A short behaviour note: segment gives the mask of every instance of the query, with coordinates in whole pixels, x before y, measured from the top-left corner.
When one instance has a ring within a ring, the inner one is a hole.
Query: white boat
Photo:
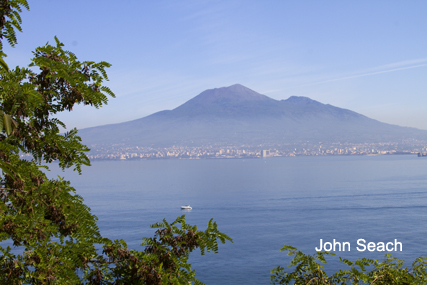
[[[187,206],[181,206],[181,209],[184,210],[190,210],[193,208],[189,205],[185,205]]]

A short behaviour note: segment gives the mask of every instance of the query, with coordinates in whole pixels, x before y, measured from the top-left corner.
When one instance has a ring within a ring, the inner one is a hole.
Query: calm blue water
[[[427,254],[427,158],[396,156],[292,157],[260,159],[200,160],[101,161],[96,161],[81,175],[51,171],[52,176],[58,173],[71,181],[73,185],[98,217],[101,233],[110,239],[123,238],[131,248],[138,248],[142,237],[153,236],[154,230],[148,226],[165,218],[171,222],[179,215],[185,213],[189,224],[197,224],[202,230],[211,218],[218,222],[220,230],[232,237],[235,242],[220,246],[219,253],[202,256],[196,251],[190,260],[198,278],[207,284],[269,284],[270,269],[278,265],[284,266],[291,260],[279,249],[285,244],[294,246],[306,253],[313,254],[320,240],[350,242],[352,247],[350,252],[342,252],[338,255],[354,260],[360,257],[383,258],[384,253],[357,252],[355,240],[362,238],[368,241],[379,242],[400,241],[403,245],[403,252],[392,253],[397,257],[411,261],[418,256]],[[331,270],[338,268],[337,257],[331,257],[327,267]],[[194,209],[186,213],[180,210],[180,205],[190,204]]]

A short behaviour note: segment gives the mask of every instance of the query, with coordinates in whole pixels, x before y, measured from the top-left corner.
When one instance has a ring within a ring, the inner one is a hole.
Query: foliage
[[[19,13],[22,12],[21,5],[28,10],[29,8],[28,4],[26,0],[14,0],[6,1],[2,0],[0,3],[0,66],[7,69],[8,68],[3,58],[6,56],[3,52],[3,39],[5,38],[9,44],[13,47],[15,46],[17,42],[15,29],[22,32],[21,25],[22,21]]]
[[[322,264],[326,264],[325,255],[336,255],[328,252],[318,252],[314,255],[306,255],[300,251],[293,247],[285,245],[280,251],[287,251],[287,256],[294,256],[288,266],[293,268],[293,272],[286,272],[284,268],[280,266],[276,267],[272,270],[271,281],[272,284],[302,284],[325,285],[352,284],[398,285],[411,284],[427,284],[427,257],[421,257],[416,259],[412,264],[410,269],[404,267],[404,261],[393,258],[391,254],[386,254],[383,262],[373,259],[361,258],[354,262],[340,258],[341,262],[350,267],[348,270],[341,270],[329,276],[325,271]]]
[[[107,275],[104,276],[104,280],[115,280],[112,283],[104,282],[99,283],[98,277],[102,274],[101,270],[91,270],[86,273],[90,281],[96,284],[187,284],[190,282],[195,282],[195,284],[203,284],[195,278],[195,273],[187,262],[190,254],[195,248],[200,248],[202,255],[207,251],[212,251],[217,252],[218,248],[218,239],[223,243],[230,238],[217,230],[217,226],[215,222],[209,221],[207,229],[203,232],[197,230],[197,227],[186,224],[184,216],[180,216],[170,225],[166,220],[151,226],[158,229],[153,238],[144,238],[141,246],[145,247],[144,251],[126,250],[126,244],[122,241],[108,242],[104,248],[104,252],[107,257],[92,263],[96,266],[99,264],[103,266],[110,263],[114,263],[114,268],[109,268]],[[180,227],[176,226],[180,223]]]
[[[101,236],[96,224],[97,219],[69,183],[62,178],[48,179],[44,172],[47,168],[40,163],[57,161],[62,169],[71,167],[81,173],[81,165],[91,165],[85,153],[89,150],[81,141],[75,128],[61,135],[59,128],[66,126],[54,116],[59,112],[72,111],[75,104],[89,105],[98,108],[107,103],[108,96],[114,97],[114,93],[102,83],[108,79],[105,69],[111,66],[106,62],[79,61],[73,53],[64,49],[64,45],[55,37],[55,43],[36,48],[28,67],[10,69],[4,59],[2,40],[6,39],[11,46],[17,44],[15,30],[21,31],[21,7],[29,9],[27,0],[0,0],[0,191],[0,242],[8,240],[12,242],[15,249],[0,246],[0,284],[187,284],[191,282],[199,283],[187,261],[190,253],[198,247],[204,255],[205,251],[218,251],[218,241],[223,243],[230,238],[217,230],[217,224],[210,221],[205,232],[198,231],[196,227],[185,224],[184,215],[170,224],[165,221],[153,226],[159,228],[153,238],[143,239],[142,251],[130,250],[123,240],[112,241]],[[26,160],[23,155],[29,155]]]

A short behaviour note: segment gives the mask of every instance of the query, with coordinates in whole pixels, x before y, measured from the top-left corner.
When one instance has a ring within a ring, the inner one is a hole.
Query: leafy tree
[[[114,97],[114,93],[102,83],[108,79],[105,69],[111,66],[108,62],[79,61],[73,53],[64,49],[64,45],[55,37],[55,43],[36,48],[28,67],[10,69],[6,63],[3,48],[4,38],[13,47],[17,44],[16,31],[21,31],[21,8],[30,9],[26,0],[0,0],[0,224],[0,242],[8,240],[12,242],[15,249],[0,246],[0,284],[187,284],[193,282],[200,284],[187,261],[190,253],[198,247],[203,255],[207,251],[218,251],[218,241],[223,243],[230,238],[217,230],[216,223],[209,221],[206,231],[199,231],[197,227],[186,224],[184,216],[179,217],[172,223],[162,222],[152,226],[157,229],[154,237],[143,239],[141,251],[130,250],[123,240],[112,241],[101,236],[96,223],[97,219],[69,183],[62,178],[48,179],[43,171],[48,168],[40,163],[57,161],[62,169],[71,167],[81,173],[81,165],[91,165],[85,153],[90,150],[81,141],[75,128],[61,135],[59,128],[66,126],[54,116],[59,112],[72,111],[75,104],[89,105],[98,108],[107,103],[108,96]]]
[[[328,252],[318,252],[314,255],[307,255],[293,247],[285,245],[280,251],[287,251],[287,256],[294,256],[287,267],[292,267],[293,271],[287,273],[284,268],[280,266],[276,267],[272,270],[271,281],[272,284],[305,284],[322,285],[355,284],[392,285],[427,284],[427,257],[421,257],[416,259],[412,264],[411,268],[404,267],[404,261],[393,258],[391,254],[386,254],[383,262],[373,259],[361,258],[354,262],[340,258],[341,263],[342,262],[351,268],[347,270],[340,270],[330,276],[326,273],[322,264],[326,264],[325,255],[336,255]]]

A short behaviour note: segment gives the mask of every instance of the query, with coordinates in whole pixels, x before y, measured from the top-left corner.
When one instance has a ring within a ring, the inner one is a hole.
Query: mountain
[[[122,144],[132,146],[158,146],[165,147],[175,145],[196,146],[226,144],[241,145],[280,144],[298,143],[304,141],[354,143],[397,142],[408,139],[427,140],[427,131],[382,123],[352,111],[321,103],[306,97],[293,96],[285,100],[277,100],[267,97],[239,84],[231,86],[206,90],[177,108],[158,112],[143,118],[127,122],[83,129],[79,131],[84,143],[90,145],[105,145]]]

